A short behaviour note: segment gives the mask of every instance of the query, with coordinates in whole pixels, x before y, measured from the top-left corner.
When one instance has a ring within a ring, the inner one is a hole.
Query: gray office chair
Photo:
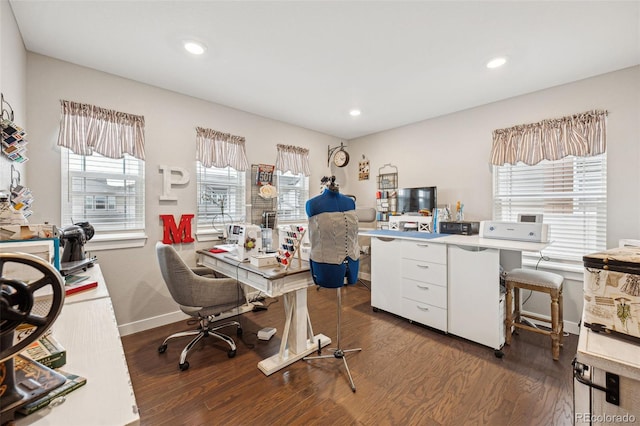
[[[183,261],[173,247],[159,242],[156,246],[157,257],[162,275],[172,297],[183,312],[199,320],[199,327],[195,330],[176,333],[166,338],[158,349],[158,353],[164,353],[167,348],[167,342],[174,338],[189,336],[195,336],[187,346],[182,351],[179,362],[179,368],[183,371],[189,369],[189,363],[185,360],[189,352],[203,337],[212,336],[224,341],[230,346],[227,357],[231,358],[236,355],[236,346],[234,340],[230,337],[216,330],[235,325],[238,337],[242,335],[242,327],[236,320],[213,326],[214,318],[222,313],[238,307],[246,303],[246,299],[242,288],[234,278],[218,278],[213,275],[213,271],[207,268],[189,268]]]

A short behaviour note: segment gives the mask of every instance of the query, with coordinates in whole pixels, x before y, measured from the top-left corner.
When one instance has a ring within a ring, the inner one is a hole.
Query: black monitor
[[[433,212],[437,205],[437,189],[434,185],[430,187],[404,188],[397,191],[397,211],[403,214],[410,213],[417,213],[422,210],[428,210],[429,212]]]

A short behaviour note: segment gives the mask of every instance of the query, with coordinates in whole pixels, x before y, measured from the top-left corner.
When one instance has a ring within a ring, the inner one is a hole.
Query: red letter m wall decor
[[[194,214],[181,215],[179,226],[176,225],[173,215],[159,215],[163,222],[163,227],[164,231],[163,236],[163,243],[168,244],[189,243],[194,241],[194,240],[191,234],[191,220],[194,216]]]

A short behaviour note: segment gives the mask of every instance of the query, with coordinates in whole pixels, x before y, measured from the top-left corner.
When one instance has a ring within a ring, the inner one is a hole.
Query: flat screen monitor
[[[398,189],[397,198],[397,211],[403,214],[412,213],[417,213],[422,210],[427,210],[431,213],[437,205],[437,189],[434,185],[430,187],[406,188]]]

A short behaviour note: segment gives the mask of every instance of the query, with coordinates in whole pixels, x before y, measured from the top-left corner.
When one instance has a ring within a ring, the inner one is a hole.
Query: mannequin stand
[[[328,355],[322,355],[321,350],[320,341],[318,341],[318,356],[308,356],[303,358],[304,360],[323,359],[333,358],[342,359],[347,373],[352,391],[356,393],[356,388],[349,369],[345,355],[349,352],[358,352],[362,350],[362,348],[350,349],[342,349],[341,346],[340,332],[341,326],[341,287],[336,288],[337,292],[338,321],[337,326],[337,348],[334,349],[332,354]]]

